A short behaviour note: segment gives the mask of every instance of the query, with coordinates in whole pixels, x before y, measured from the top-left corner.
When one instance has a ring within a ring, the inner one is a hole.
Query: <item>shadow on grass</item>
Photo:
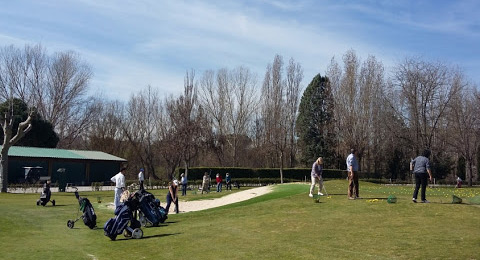
[[[174,233],[172,234],[160,234],[148,236],[142,236],[144,237],[140,239],[148,239],[152,238],[165,237],[169,236],[183,234],[181,233]],[[127,238],[123,237],[125,238],[118,238],[114,241],[127,241],[133,239],[131,238]]]
[[[386,200],[389,198],[387,197],[358,197],[354,199],[357,200],[368,200],[375,199],[382,200]]]

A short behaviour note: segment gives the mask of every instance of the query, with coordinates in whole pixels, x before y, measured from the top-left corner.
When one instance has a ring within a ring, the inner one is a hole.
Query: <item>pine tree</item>
[[[307,166],[319,157],[324,157],[324,162],[326,167],[335,165],[335,148],[334,117],[334,102],[332,92],[328,78],[317,74],[312,80],[304,92],[301,101],[299,109],[299,114],[297,120],[297,132],[299,136],[299,142],[301,154],[301,162]]]

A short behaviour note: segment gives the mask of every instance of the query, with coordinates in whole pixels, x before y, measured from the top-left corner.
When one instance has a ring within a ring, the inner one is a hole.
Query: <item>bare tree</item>
[[[397,111],[401,116],[411,130],[410,135],[415,152],[417,153],[425,148],[432,148],[434,144],[434,138],[440,123],[451,100],[463,87],[461,84],[456,84],[454,74],[449,67],[439,62],[428,62],[413,58],[408,58],[396,67],[393,83],[401,90],[401,96],[399,97],[402,101],[401,106]]]
[[[175,146],[181,153],[185,168],[185,175],[188,175],[188,169],[193,159],[197,157],[200,149],[205,141],[205,134],[207,123],[204,111],[201,105],[199,104],[195,79],[195,75],[194,70],[190,72],[187,72],[184,81],[184,93],[179,98],[168,100],[166,104],[167,114],[168,114],[173,125],[172,126],[173,133],[175,137]]]
[[[375,150],[374,147],[378,143],[380,134],[378,128],[380,120],[379,116],[382,100],[384,84],[384,72],[383,65],[370,55],[363,64],[354,51],[350,49],[343,57],[344,65],[342,69],[333,57],[326,76],[330,79],[335,101],[335,112],[339,143],[339,155],[343,151],[347,151],[351,148],[357,148],[360,165],[362,165],[362,159],[365,153],[370,151],[369,149]],[[371,164],[367,164],[369,168]]]
[[[165,99],[165,101],[161,104],[160,108],[160,112],[159,116],[155,122],[159,137],[158,151],[161,157],[164,160],[167,177],[167,179],[171,179],[174,174],[176,167],[180,165],[182,158],[182,151],[178,148],[177,144],[178,140],[177,141],[178,136],[175,130],[173,121],[171,121],[175,118],[170,116],[167,110],[167,104],[171,104],[175,103],[175,99],[172,95],[171,97]]]
[[[280,179],[283,184],[283,172],[284,164],[286,160],[285,156],[288,149],[289,145],[292,145],[292,139],[295,135],[295,124],[300,95],[300,84],[303,77],[303,73],[300,65],[291,59],[286,71],[287,75],[286,79],[283,78],[283,59],[280,55],[276,55],[272,64],[268,64],[262,87],[262,92],[261,113],[263,121],[264,133],[264,147],[267,152],[268,158],[273,165],[278,165],[280,169]],[[290,151],[295,148],[291,146]]]
[[[95,103],[95,99],[86,97],[86,93],[88,89],[88,83],[92,75],[91,68],[86,64],[81,62],[79,56],[73,52],[55,53],[48,63],[47,80],[47,84],[37,91],[37,95],[38,101],[36,105],[40,114],[54,126],[61,139],[59,146],[63,147],[67,147],[74,142],[79,135],[88,128],[92,113],[95,113],[97,107]]]
[[[155,174],[155,143],[159,141],[158,131],[155,123],[158,119],[161,113],[158,92],[149,85],[145,90],[136,95],[132,95],[128,103],[126,111],[126,119],[122,125],[123,131],[130,144],[134,149],[141,163],[146,169],[146,177],[160,178]]]
[[[473,167],[477,153],[477,149],[480,144],[480,94],[475,87],[465,88],[461,91],[459,91],[452,97],[450,106],[447,110],[448,124],[446,127],[448,133],[446,141],[454,150],[457,153],[464,157],[466,162],[466,172],[469,186],[472,186],[473,174]],[[463,74],[458,71],[455,76],[454,83],[460,86],[465,86],[469,85],[465,80]]]
[[[88,149],[99,150],[112,154],[118,155],[122,157],[126,155],[122,152],[126,150],[126,144],[122,127],[123,118],[125,117],[124,106],[123,102],[117,101],[106,101],[100,104],[99,113],[94,118],[89,129],[89,142]]]
[[[287,145],[289,154],[288,163],[289,167],[294,167],[295,165],[297,151],[296,132],[296,124],[297,114],[299,106],[301,89],[301,83],[303,79],[303,70],[300,63],[296,63],[292,57],[286,69],[286,77],[285,81],[286,89],[286,120],[287,140],[288,144]]]
[[[226,115],[226,109],[228,100],[227,97],[229,94],[230,82],[227,69],[220,69],[215,76],[215,72],[213,70],[209,70],[204,73],[200,81],[200,90],[199,98],[206,115],[211,123],[212,127],[211,145],[210,147],[214,152],[221,166],[224,165],[226,160],[226,138],[225,138],[227,131],[226,126],[227,122]]]
[[[226,139],[233,152],[233,167],[238,167],[239,144],[242,139],[247,136],[250,123],[256,108],[256,104],[257,100],[255,94],[256,78],[250,71],[250,70],[244,67],[238,67],[231,72],[231,76],[232,82],[231,87],[226,96],[227,101],[226,110],[227,128],[231,137]]]
[[[29,114],[26,120],[20,123],[19,124],[16,135],[12,137],[13,133],[14,117],[12,109],[4,115],[2,127],[4,134],[4,138],[3,143],[0,154],[0,172],[1,192],[7,192],[8,184],[8,152],[11,146],[18,142],[32,128],[32,123],[31,125],[33,110]]]

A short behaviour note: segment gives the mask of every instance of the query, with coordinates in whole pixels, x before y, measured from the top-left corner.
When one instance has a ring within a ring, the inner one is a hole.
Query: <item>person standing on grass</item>
[[[174,180],[170,183],[168,192],[166,198],[166,200],[167,204],[165,210],[168,216],[169,209],[172,202],[175,204],[175,213],[177,214],[179,213],[178,198],[177,194],[178,188],[178,181],[176,180]]]
[[[416,204],[419,189],[421,184],[422,189],[421,193],[421,197],[422,203],[430,203],[426,198],[426,189],[428,182],[428,177],[432,181],[433,179],[430,166],[429,157],[431,153],[429,149],[425,149],[421,156],[416,157],[415,159],[411,161],[410,166],[410,170],[412,170],[415,175],[415,189],[413,195],[412,201]]]
[[[323,159],[324,158],[320,157],[313,163],[311,174],[311,183],[309,197],[313,197],[313,192],[316,184],[318,181],[318,187],[319,185],[318,191],[318,195],[323,196],[321,192],[323,185],[322,173],[323,171]]]
[[[145,169],[141,168],[139,173],[138,176],[140,188],[138,189],[143,190],[144,190],[144,170]]]
[[[111,181],[115,183],[115,192],[114,203],[115,207],[117,207],[121,204],[120,199],[121,195],[125,189],[125,177],[123,173],[126,169],[125,167],[121,169],[120,172],[111,178]]]
[[[217,173],[216,176],[217,189],[216,192],[221,192],[222,190],[222,184],[223,180],[221,175]]]
[[[227,192],[230,188],[230,192],[232,190],[231,177],[229,173],[226,173],[226,186]]]
[[[354,199],[359,198],[359,190],[358,173],[359,167],[356,155],[356,150],[351,148],[351,152],[348,156],[346,160],[347,169],[348,173],[348,180],[349,184],[348,189],[348,199]]]
[[[455,187],[456,188],[461,188],[462,184],[462,180],[458,175],[457,177],[457,181],[456,179],[457,183]]]
[[[181,180],[180,182],[182,186],[182,196],[186,196],[187,185],[188,183],[187,178],[183,172],[181,175]]]
[[[205,172],[203,177],[202,186],[202,193],[203,195],[204,191],[208,193],[209,177],[207,172]]]

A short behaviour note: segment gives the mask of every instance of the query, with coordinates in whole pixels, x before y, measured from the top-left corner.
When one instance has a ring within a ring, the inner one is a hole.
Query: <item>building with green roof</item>
[[[25,181],[25,168],[32,167],[43,167],[42,175],[50,177],[52,183],[58,182],[59,178],[75,185],[90,185],[91,182],[100,182],[109,181],[112,176],[119,172],[120,168],[128,161],[110,154],[98,151],[74,150],[14,146],[9,149],[8,155],[9,159],[8,175],[9,183],[17,183]]]

